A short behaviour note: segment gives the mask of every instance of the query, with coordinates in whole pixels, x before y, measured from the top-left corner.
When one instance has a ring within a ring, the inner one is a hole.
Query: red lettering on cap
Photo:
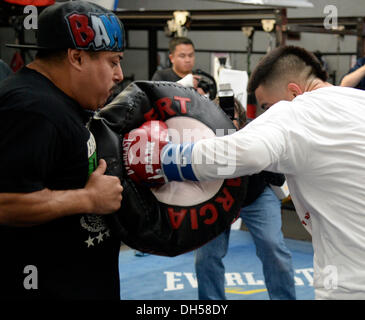
[[[223,192],[225,197],[219,197],[215,199],[215,201],[222,204],[223,209],[227,212],[229,211],[234,203],[234,199],[233,198],[229,192],[227,188],[223,188]]]
[[[73,14],[69,16],[68,17],[69,25],[71,29],[74,41],[75,41],[77,47],[88,47],[89,43],[94,40],[95,33],[93,29],[89,26],[89,20],[87,16],[85,15],[77,14]]]
[[[191,99],[186,97],[184,97],[174,96],[174,100],[179,101],[180,103],[180,109],[182,114],[186,114],[187,112],[187,110],[186,103],[191,101]]]
[[[160,98],[160,99],[156,101],[156,106],[157,106],[162,120],[164,120],[166,116],[165,117],[165,113],[171,116],[175,115],[176,113],[171,107],[172,103],[171,99],[167,97],[163,97],[165,98]]]

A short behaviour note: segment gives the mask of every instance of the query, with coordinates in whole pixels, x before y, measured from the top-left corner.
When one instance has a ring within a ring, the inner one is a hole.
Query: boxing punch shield
[[[124,135],[149,120],[161,120],[167,124],[172,143],[191,142],[214,136],[217,132],[221,135],[232,133],[236,127],[218,105],[199,94],[193,88],[185,88],[178,84],[170,82],[137,81],[132,83],[109,104],[98,112],[89,123],[89,128],[96,140],[98,158],[104,158],[108,165],[106,173],[120,178],[123,188],[123,198],[120,210],[113,214],[105,216],[112,232],[118,235],[126,245],[140,251],[163,256],[175,256],[196,249],[214,238],[228,228],[237,217],[246,195],[248,177],[232,179],[219,179],[207,182],[170,182],[158,188],[151,188],[134,183],[127,175],[123,163],[123,152],[122,147]]]

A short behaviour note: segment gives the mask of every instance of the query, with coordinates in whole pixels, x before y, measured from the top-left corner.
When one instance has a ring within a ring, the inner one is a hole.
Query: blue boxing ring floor
[[[121,294],[121,300],[198,300],[197,285],[194,267],[194,251],[172,258],[153,255],[135,256],[134,250],[128,249],[120,252],[119,263]],[[228,253],[224,259],[226,283],[225,287],[227,300],[268,300],[269,298],[264,281],[261,261],[256,257],[255,246],[249,232],[239,230],[232,230],[231,233]],[[313,249],[310,242],[289,239],[285,239],[287,246],[291,252],[295,276],[296,295],[298,300],[314,300],[313,277]]]

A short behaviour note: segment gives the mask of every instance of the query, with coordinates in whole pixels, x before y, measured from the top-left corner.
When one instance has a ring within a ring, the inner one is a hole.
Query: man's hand
[[[106,161],[100,158],[99,165],[97,168],[90,176],[85,188],[90,196],[91,207],[89,210],[90,213],[99,214],[106,214],[111,213],[116,211],[120,208],[122,199],[122,194],[123,188],[118,177],[106,175],[105,176],[105,172],[107,167]]]
[[[201,76],[197,75],[193,75],[193,85],[196,90],[198,88],[198,84],[201,78]]]
[[[193,79],[194,87],[199,94],[204,96],[205,95],[209,92],[205,92],[201,87],[198,87],[199,83],[201,79],[201,76],[197,75],[193,75]]]
[[[100,160],[98,168],[91,174],[85,187],[80,189],[60,190],[50,190],[46,188],[38,191],[27,193],[0,193],[0,224],[22,227],[27,226],[27,227],[44,223],[62,217],[78,214],[108,214],[116,211],[121,207],[122,193],[123,190],[118,177],[104,175],[107,166],[105,160]]]

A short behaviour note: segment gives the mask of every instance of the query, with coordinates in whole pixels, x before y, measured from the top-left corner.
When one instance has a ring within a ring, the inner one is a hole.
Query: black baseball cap
[[[119,52],[124,51],[125,45],[125,34],[123,25],[116,15],[103,7],[96,4],[85,1],[67,1],[69,2],[56,3],[44,9],[39,16],[38,21],[38,27],[36,35],[37,39],[36,45],[30,45],[8,44],[6,46],[14,48],[34,49],[39,50],[52,50],[73,48],[91,51],[114,51]]]

